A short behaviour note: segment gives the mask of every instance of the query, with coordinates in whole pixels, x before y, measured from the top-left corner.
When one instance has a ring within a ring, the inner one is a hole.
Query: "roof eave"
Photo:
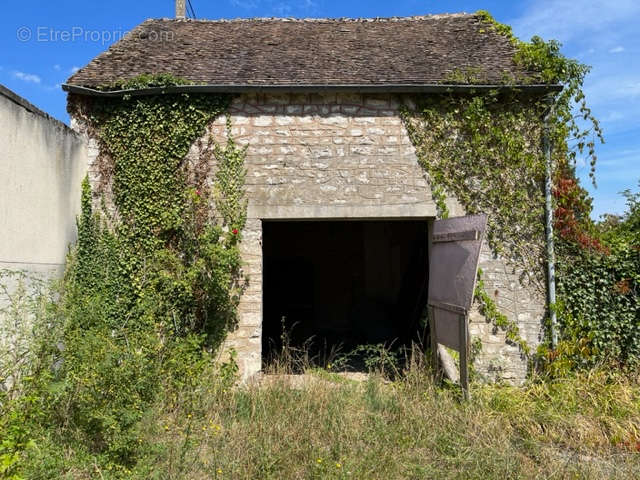
[[[383,93],[470,93],[495,90],[502,91],[519,91],[531,93],[549,93],[561,91],[563,86],[559,84],[531,84],[517,85],[495,84],[465,84],[461,85],[451,84],[381,84],[377,85],[365,84],[344,84],[328,85],[306,84],[282,85],[263,85],[241,84],[231,85],[227,84],[219,85],[185,85],[104,91],[88,87],[66,84],[62,84],[63,91],[81,95],[107,97],[138,96],[179,93],[299,93],[332,92]]]

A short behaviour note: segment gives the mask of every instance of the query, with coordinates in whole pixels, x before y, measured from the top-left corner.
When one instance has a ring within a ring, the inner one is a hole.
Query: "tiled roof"
[[[66,83],[73,86],[98,87],[144,74],[169,73],[197,84],[227,86],[348,86],[431,85],[451,82],[463,72],[472,72],[476,82],[501,85],[506,78],[521,75],[533,77],[532,73],[523,72],[513,61],[514,48],[509,39],[497,33],[478,16],[470,13],[415,17],[376,19],[250,19],[208,21],[194,20],[148,19],[72,76]]]

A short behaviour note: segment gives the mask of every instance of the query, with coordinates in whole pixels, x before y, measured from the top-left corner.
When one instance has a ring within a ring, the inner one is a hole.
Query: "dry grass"
[[[144,428],[143,441],[154,447],[132,475],[160,478],[309,479],[501,478],[591,478],[640,479],[640,454],[635,450],[640,434],[640,389],[636,382],[600,373],[593,373],[550,383],[535,383],[523,389],[505,386],[475,386],[471,402],[462,405],[455,389],[436,387],[425,370],[415,369],[404,380],[389,383],[376,376],[364,382],[355,382],[327,373],[314,373],[322,380],[307,382],[304,388],[294,388],[285,380],[224,391],[212,385],[208,390],[161,405],[150,415]]]
[[[464,404],[456,387],[436,385],[427,366],[414,360],[404,377],[391,381],[375,373],[362,382],[324,370],[310,370],[305,381],[292,381],[292,375],[273,375],[267,381],[230,389],[213,375],[182,390],[166,390],[161,401],[148,410],[139,432],[140,456],[131,470],[116,472],[100,465],[110,465],[83,449],[82,441],[66,446],[62,452],[53,437],[48,447],[43,437],[29,462],[34,470],[25,478],[114,479],[451,479],[640,479],[640,379],[600,370],[554,381],[533,381],[521,388],[502,385],[472,385],[472,399]]]

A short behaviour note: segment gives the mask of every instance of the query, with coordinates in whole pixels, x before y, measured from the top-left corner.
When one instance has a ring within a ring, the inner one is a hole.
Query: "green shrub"
[[[614,360],[623,364],[640,362],[640,305],[638,292],[640,265],[640,254],[629,245],[615,246],[609,255],[584,252],[575,252],[573,258],[567,257],[567,261],[561,265],[561,272],[559,276],[559,290],[562,300],[558,307],[563,339],[584,343],[583,360],[590,366],[596,361]]]
[[[26,350],[31,362],[18,370],[26,378],[19,393],[10,401],[0,398],[3,415],[1,457],[5,475],[34,477],[75,476],[50,448],[73,449],[78,464],[94,464],[94,474],[104,471],[115,477],[128,477],[153,446],[141,439],[140,432],[153,405],[165,398],[188,405],[207,375],[221,375],[228,380],[235,372],[231,365],[220,371],[213,368],[216,351],[236,319],[236,308],[242,287],[238,245],[246,216],[243,185],[245,149],[237,147],[230,136],[227,145],[201,145],[201,156],[194,166],[184,159],[190,147],[201,137],[208,123],[222,113],[228,102],[227,97],[208,95],[166,95],[162,96],[86,101],[73,104],[101,146],[100,161],[111,179],[113,206],[107,209],[107,198],[100,198],[85,179],[82,186],[82,210],[78,223],[78,242],[69,255],[62,287],[46,299],[44,313],[35,320],[40,329]],[[210,175],[213,156],[218,161],[218,177]],[[216,221],[211,207],[221,209],[222,221]],[[145,77],[140,82],[154,81]]]
[[[599,225],[599,237],[596,242],[581,243],[560,238],[558,248],[558,291],[560,300],[556,306],[560,325],[561,341],[558,351],[546,353],[562,364],[555,367],[560,371],[575,367],[590,367],[598,363],[606,363],[630,367],[640,365],[640,232],[637,220],[640,210],[637,200],[640,195],[627,192],[628,212],[612,225],[608,222]],[[598,249],[588,247],[588,245],[599,245]]]

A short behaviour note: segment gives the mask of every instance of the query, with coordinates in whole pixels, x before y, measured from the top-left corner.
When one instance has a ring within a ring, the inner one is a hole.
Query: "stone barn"
[[[310,336],[326,346],[342,345],[344,350],[361,344],[402,344],[413,340],[426,312],[429,261],[431,230],[437,211],[428,176],[420,165],[399,109],[418,95],[469,94],[490,89],[512,89],[506,78],[528,78],[513,61],[514,46],[474,13],[402,18],[374,19],[262,19],[207,21],[176,19],[147,20],[75,74],[64,85],[71,103],[88,96],[159,95],[178,92],[225,93],[234,95],[228,111],[235,141],[246,146],[248,217],[241,246],[248,286],[239,303],[239,325],[225,343],[236,350],[244,379],[260,372],[271,348],[278,344],[283,321],[298,345]],[[522,285],[514,268],[484,245],[480,256],[485,288],[503,313],[518,325],[522,335],[532,347],[540,341],[545,310],[545,293]],[[505,340],[505,334],[488,323],[476,307],[470,313],[470,335],[482,341],[482,349],[475,360],[479,373],[517,383],[525,378],[527,366],[518,348]],[[123,91],[104,87],[144,74],[166,74],[186,80],[188,84]],[[99,144],[80,119],[72,119],[73,127],[89,138],[89,181],[99,185]],[[227,132],[224,116],[210,123],[202,138],[224,143]],[[525,82],[517,87],[534,95],[544,95],[551,86]],[[466,215],[460,203],[450,196],[445,200],[452,217]],[[462,82],[460,72],[482,71],[482,82]],[[188,156],[199,156],[195,142]]]

